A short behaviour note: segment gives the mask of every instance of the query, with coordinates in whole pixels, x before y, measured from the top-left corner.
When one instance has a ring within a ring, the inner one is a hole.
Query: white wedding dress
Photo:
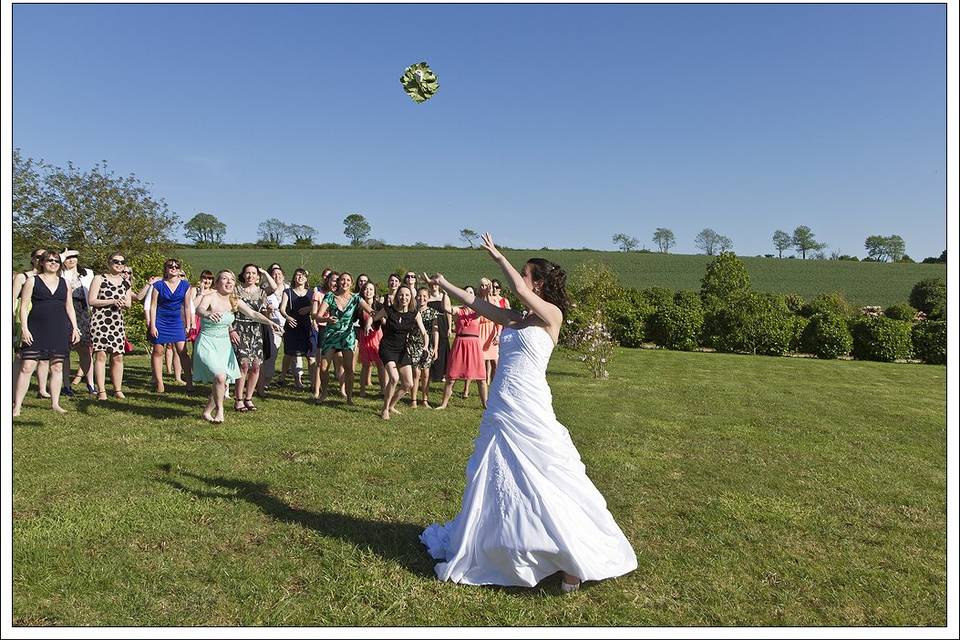
[[[475,443],[475,449],[466,466],[466,484],[460,512],[450,523],[430,525],[419,537],[433,558],[441,560],[434,569],[439,579],[474,585],[534,586],[544,578],[561,570],[585,580],[599,580],[625,574],[638,567],[634,551],[607,509],[605,500],[585,473],[584,466],[566,428],[557,421],[553,410],[551,392],[546,380],[547,365],[554,347],[552,339],[544,328],[531,325],[517,330],[505,327],[500,338],[499,364]]]

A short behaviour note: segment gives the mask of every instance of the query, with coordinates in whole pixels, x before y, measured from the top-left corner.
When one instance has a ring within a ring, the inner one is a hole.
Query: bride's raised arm
[[[482,246],[499,265],[506,278],[510,283],[510,287],[520,299],[526,308],[550,325],[558,326],[562,324],[562,311],[555,305],[543,299],[528,287],[522,276],[510,263],[496,247],[493,242],[492,237],[488,232],[482,235]]]
[[[478,298],[474,295],[448,282],[442,274],[437,274],[430,278],[425,272],[422,277],[430,283],[435,283],[450,294],[462,299],[464,304],[488,319],[498,324],[507,326],[522,319],[524,314],[508,308],[501,308]]]

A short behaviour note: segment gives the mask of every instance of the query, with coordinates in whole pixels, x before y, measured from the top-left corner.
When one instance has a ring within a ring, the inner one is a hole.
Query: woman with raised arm
[[[195,307],[201,318],[202,328],[195,342],[193,357],[193,374],[196,381],[212,382],[211,393],[202,415],[203,419],[213,423],[222,423],[224,419],[224,397],[228,385],[240,377],[240,370],[229,333],[238,312],[255,322],[269,326],[280,332],[280,327],[261,313],[255,311],[237,297],[235,290],[236,278],[230,270],[224,270],[218,273],[213,289],[206,294]]]
[[[538,257],[527,261],[521,275],[496,248],[489,234],[483,235],[483,247],[501,268],[509,285],[529,311],[523,314],[486,303],[448,283],[439,273],[433,280],[479,313],[503,326],[500,343],[500,365],[466,470],[467,482],[459,515],[445,524],[432,524],[419,538],[439,563],[434,567],[438,578],[466,584],[492,584],[508,586],[534,586],[547,576],[561,572],[563,592],[575,591],[583,580],[600,580],[625,574],[638,567],[634,551],[607,509],[605,500],[587,476],[584,466],[566,428],[557,421],[546,376],[547,365],[558,338],[567,304],[564,271],[556,264]]]
[[[467,398],[470,381],[475,380],[480,390],[481,405],[486,409],[488,391],[479,334],[479,321],[481,316],[475,311],[467,306],[452,306],[455,330],[454,342],[449,354],[446,377],[442,401],[435,409],[442,410],[446,408],[452,395],[455,381],[464,380],[463,398]],[[466,286],[461,292],[470,299],[474,298],[473,286]]]
[[[401,286],[396,291],[392,305],[384,306],[367,320],[365,331],[372,331],[372,324],[385,319],[384,330],[379,347],[379,356],[385,367],[387,380],[384,390],[384,400],[381,416],[384,420],[389,420],[392,413],[400,413],[395,407],[398,401],[411,390],[413,385],[412,362],[407,349],[408,335],[414,331],[419,331],[425,345],[428,338],[420,315],[414,305],[412,292],[407,287]]]
[[[317,322],[327,322],[327,328],[319,351],[325,359],[334,361],[338,380],[345,392],[347,404],[353,405],[354,352],[356,348],[356,334],[353,327],[354,310],[359,307],[368,313],[374,313],[373,308],[356,293],[352,292],[352,275],[346,271],[339,275],[338,289],[327,293],[320,304],[316,316]],[[317,402],[321,404],[327,395],[328,376],[321,374],[321,392]]]
[[[20,352],[21,366],[15,387],[13,417],[20,416],[22,402],[28,389],[31,376],[40,361],[49,361],[49,386],[52,408],[57,413],[67,413],[60,405],[60,395],[63,379],[63,362],[70,357],[70,346],[78,343],[80,339],[70,286],[61,275],[61,257],[56,251],[45,251],[40,260],[40,273],[26,280],[21,289],[21,302],[19,310],[21,319],[21,347]]]
[[[122,253],[114,252],[108,259],[108,267],[105,273],[96,275],[91,283],[88,295],[88,304],[93,310],[91,317],[91,339],[94,358],[94,369],[98,400],[107,400],[105,377],[106,361],[109,353],[111,363],[110,368],[114,394],[117,399],[123,399],[122,382],[124,369],[123,364],[125,337],[124,313],[132,304],[132,295],[129,282],[124,276],[126,261]]]

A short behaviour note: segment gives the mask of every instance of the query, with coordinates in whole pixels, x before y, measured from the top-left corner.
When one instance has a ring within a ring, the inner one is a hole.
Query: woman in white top
[[[73,395],[72,386],[78,386],[85,378],[88,393],[96,393],[92,363],[90,327],[90,311],[87,298],[94,275],[93,271],[78,266],[79,252],[73,249],[66,249],[61,253],[62,265],[62,276],[71,288],[75,315],[81,339],[72,347],[79,357],[79,367],[71,383],[70,372],[70,360],[65,360],[63,368],[63,394],[69,396]]]

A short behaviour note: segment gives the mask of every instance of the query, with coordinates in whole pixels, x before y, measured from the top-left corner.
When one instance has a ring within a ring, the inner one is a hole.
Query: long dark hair
[[[569,305],[569,301],[565,287],[566,283],[566,273],[558,264],[542,258],[533,258],[526,261],[530,268],[531,281],[542,282],[539,295],[542,299],[557,306],[565,316]]]

